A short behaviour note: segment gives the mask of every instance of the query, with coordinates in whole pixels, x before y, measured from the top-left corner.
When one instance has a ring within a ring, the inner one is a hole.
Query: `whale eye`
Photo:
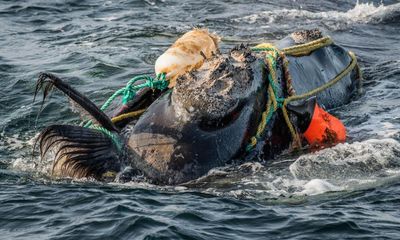
[[[224,128],[224,127],[228,126],[234,122],[240,115],[245,105],[245,101],[242,101],[237,103],[233,109],[229,111],[226,115],[221,118],[217,119],[212,119],[204,117],[200,120],[199,124],[199,128],[202,130],[207,131],[213,131]]]

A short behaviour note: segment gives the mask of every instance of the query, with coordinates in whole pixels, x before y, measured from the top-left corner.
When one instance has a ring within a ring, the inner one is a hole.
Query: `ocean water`
[[[400,239],[400,59],[400,1],[364,1],[338,0],[229,1],[159,0],[155,1],[53,0],[0,0],[0,239]],[[296,30],[318,27],[331,36],[339,44],[356,53],[364,74],[364,93],[349,104],[333,111],[346,125],[349,137],[348,142],[326,150],[298,155],[286,154],[264,164],[252,162],[237,166],[226,166],[212,170],[194,183],[183,186],[155,186],[145,182],[103,183],[87,179],[78,181],[50,178],[32,154],[35,137],[46,126],[57,123],[79,124],[79,117],[71,110],[65,96],[55,91],[40,111],[40,101],[32,102],[35,80],[40,72],[49,71],[61,76],[99,105],[135,74],[152,74],[154,61],[177,37],[194,27],[206,27],[222,36],[221,50],[225,51],[240,43],[273,42]]]

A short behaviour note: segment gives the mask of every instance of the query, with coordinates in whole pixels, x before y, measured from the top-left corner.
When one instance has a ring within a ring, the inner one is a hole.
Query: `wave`
[[[400,143],[394,139],[372,139],[360,142],[340,144],[336,146],[313,153],[306,154],[294,159],[285,158],[282,162],[273,161],[265,165],[256,162],[246,163],[240,166],[214,169],[205,176],[189,184],[188,187],[219,196],[229,196],[239,198],[263,200],[279,199],[285,201],[289,200],[294,201],[298,198],[302,201],[303,197],[331,192],[343,193],[373,188],[393,182],[397,182],[400,177]]]
[[[309,154],[299,157],[290,167],[290,171],[296,179],[334,179],[342,181],[345,179],[359,179],[374,176],[385,176],[386,170],[400,168],[400,143],[393,139],[385,139],[381,140],[371,139],[362,142],[348,143],[340,144],[332,148],[328,148],[313,154]]]
[[[303,20],[307,22],[325,20],[327,25],[342,23],[342,24],[357,23],[397,23],[400,18],[400,3],[386,6],[382,4],[377,6],[372,3],[361,3],[357,2],[354,8],[349,10],[346,12],[333,11],[319,12],[315,12],[299,9],[281,9],[263,12],[239,18],[234,19],[234,21],[245,22],[252,24],[261,21],[268,24],[275,23],[279,23],[289,21],[296,21]]]
[[[226,197],[232,197],[242,199],[252,199],[266,201],[291,202],[304,201],[305,197],[324,194],[331,192],[339,194],[374,188],[400,181],[400,144],[397,140],[390,138],[384,139],[373,139],[357,142],[340,144],[334,147],[296,157],[284,156],[280,159],[270,161],[265,164],[257,162],[248,162],[238,166],[236,165],[211,169],[208,174],[194,181],[178,186],[157,186],[149,183],[139,176],[136,180],[130,182],[118,181],[109,183],[110,185],[125,188],[136,188],[151,189],[171,192],[190,192],[197,191],[203,193]],[[8,169],[19,172],[31,173],[40,180],[48,176],[51,164],[34,159],[24,157],[20,157],[13,160]],[[93,183],[93,179],[83,179],[73,182],[88,182]],[[68,179],[56,179],[52,180],[64,182]]]

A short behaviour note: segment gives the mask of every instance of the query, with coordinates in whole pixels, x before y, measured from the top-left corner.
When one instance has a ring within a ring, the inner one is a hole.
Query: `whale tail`
[[[52,162],[51,174],[55,176],[77,178],[92,177],[99,180],[109,177],[120,171],[122,158],[120,149],[111,138],[105,135],[101,132],[95,129],[91,129],[77,126],[65,125],[52,125],[41,132],[36,142],[39,146],[40,154],[42,161],[46,160]]]

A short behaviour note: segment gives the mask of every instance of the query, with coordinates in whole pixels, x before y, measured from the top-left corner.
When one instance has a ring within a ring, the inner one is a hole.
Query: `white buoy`
[[[166,78],[170,81],[169,88],[175,86],[178,77],[190,71],[201,67],[205,59],[210,59],[215,52],[217,54],[219,38],[217,35],[209,33],[208,29],[195,29],[186,33],[181,37],[165,52],[156,60],[155,69],[156,74],[166,73]]]

